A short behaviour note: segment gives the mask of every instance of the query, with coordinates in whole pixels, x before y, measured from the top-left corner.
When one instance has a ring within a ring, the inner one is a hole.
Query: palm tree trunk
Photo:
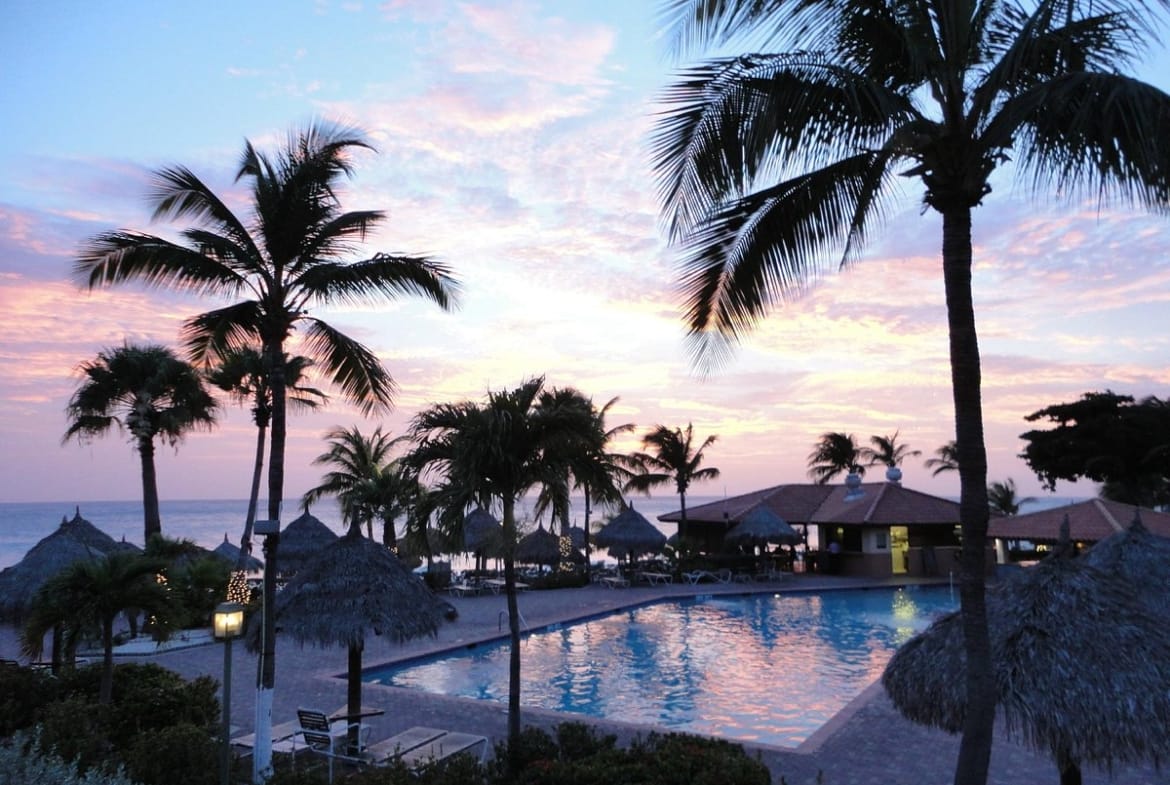
[[[256,742],[253,755],[253,778],[254,782],[265,781],[271,776],[272,766],[271,732],[275,674],[275,624],[276,562],[279,545],[279,533],[264,536],[263,610],[260,654],[258,659],[257,688],[254,729]],[[268,480],[268,520],[279,521],[281,512],[286,433],[286,388],[283,341],[280,336],[264,340],[264,351],[267,362],[272,401],[270,456]]]
[[[257,424],[257,436],[254,466],[244,530],[240,543],[240,554],[236,566],[237,572],[246,570],[247,559],[252,549],[252,533],[256,517],[258,505],[258,498],[263,468],[267,425],[267,421]]]
[[[102,630],[103,660],[99,690],[99,703],[106,706],[112,702],[113,672],[114,667],[113,656],[113,617],[102,618]]]
[[[157,486],[157,479],[154,458],[154,450],[153,437],[138,437],[138,450],[140,454],[144,512],[144,545],[149,543],[152,536],[161,533],[161,524]]]
[[[351,754],[356,754],[360,747],[360,729],[356,724],[360,722],[362,683],[362,660],[364,645],[364,641],[358,641],[348,646],[347,669],[347,722],[355,725],[349,729],[347,742],[349,746]]]
[[[678,535],[680,548],[684,539],[687,522],[686,507],[686,496],[685,492],[679,491],[680,501],[680,519]]]
[[[987,475],[981,401],[981,371],[972,295],[971,208],[959,207],[944,211],[943,264],[947,307],[957,448],[961,488],[960,509],[962,540],[960,559],[960,598],[966,660],[966,709],[954,785],[982,785],[986,782],[992,744],[996,699],[985,600],[985,553],[989,515],[986,485]]]
[[[503,502],[504,570],[510,641],[508,713],[507,724],[508,730],[509,770],[514,773],[517,769],[521,723],[520,722],[520,685],[521,667],[520,630],[514,557],[514,549],[516,538],[516,525],[514,511],[515,499],[507,496]]]

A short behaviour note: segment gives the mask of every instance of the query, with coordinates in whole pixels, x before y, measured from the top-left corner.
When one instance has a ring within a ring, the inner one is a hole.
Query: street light
[[[243,621],[244,607],[237,603],[225,602],[219,604],[213,612],[213,637],[224,642],[223,716],[222,724],[221,785],[228,785],[230,772],[230,725],[231,703],[231,664],[232,642],[241,632]]]

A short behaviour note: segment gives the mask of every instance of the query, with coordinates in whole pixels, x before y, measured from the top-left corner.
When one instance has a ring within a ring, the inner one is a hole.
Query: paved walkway
[[[765,762],[778,785],[782,776],[789,785],[943,785],[951,782],[959,738],[918,726],[902,719],[876,683],[797,749],[744,744],[745,748]],[[796,575],[783,584],[675,585],[613,589],[595,586],[578,589],[524,592],[519,596],[520,612],[529,627],[536,628],[664,597],[755,591],[796,591],[857,585],[858,581],[828,576]],[[496,742],[506,737],[506,707],[502,704],[434,695],[368,683],[363,686],[363,705],[385,709],[385,715],[371,719],[373,739],[384,738],[418,724],[486,735]],[[291,639],[279,637],[276,656],[277,677],[273,713],[274,723],[293,718],[297,706],[334,707],[345,704],[345,649],[300,648]],[[377,637],[367,641],[363,662],[367,667],[428,653],[465,646],[506,635],[504,595],[451,598],[460,613],[457,622],[444,624],[436,638],[396,645]],[[1059,782],[1053,763],[999,736],[993,750],[990,785]],[[154,661],[189,678],[201,675],[222,679],[223,658],[221,646],[212,644],[122,658]],[[233,736],[252,731],[256,660],[237,640],[233,654]],[[1106,772],[1086,769],[1083,785],[1170,785],[1170,772],[1128,768]],[[523,709],[522,723],[549,728],[564,720],[587,721],[625,741],[648,728],[534,709]],[[0,626],[0,657],[16,658],[17,648],[13,628]]]

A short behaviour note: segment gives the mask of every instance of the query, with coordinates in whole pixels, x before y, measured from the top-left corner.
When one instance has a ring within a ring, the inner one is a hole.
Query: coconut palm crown
[[[827,268],[856,260],[873,231],[896,206],[896,182],[917,182],[924,207],[942,215],[942,268],[947,308],[962,522],[961,587],[969,699],[955,782],[986,782],[995,712],[984,596],[984,557],[988,516],[980,366],[972,289],[972,211],[990,195],[992,174],[1011,160],[1014,174],[1036,191],[1074,201],[1083,197],[1163,207],[1170,196],[1170,96],[1124,73],[1155,39],[1156,9],[1166,9],[1165,0],[1035,0],[665,0],[664,24],[681,52],[704,46],[762,45],[771,51],[711,59],[685,69],[664,94],[665,105],[652,140],[665,226],[682,251],[681,276],[685,318],[697,362],[716,363],[774,307],[801,293]]]

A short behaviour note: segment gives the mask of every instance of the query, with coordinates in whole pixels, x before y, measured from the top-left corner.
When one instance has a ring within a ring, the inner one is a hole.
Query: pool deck
[[[959,738],[918,726],[900,717],[876,682],[797,749],[743,744],[769,767],[776,785],[783,779],[794,785],[944,785],[952,780]],[[522,592],[518,597],[520,613],[528,628],[535,629],[659,599],[707,594],[804,591],[908,584],[903,579],[880,581],[797,574],[778,584],[665,584],[614,589],[598,585],[577,589]],[[383,739],[415,725],[487,735],[494,743],[506,737],[506,705],[451,697],[368,683],[363,686],[363,705],[383,709],[386,714],[369,719],[373,740]],[[329,709],[345,703],[345,649],[302,648],[282,635],[277,642],[273,723],[292,719],[298,706]],[[363,661],[365,668],[495,639],[507,634],[505,596],[487,595],[448,598],[459,611],[458,621],[443,624],[437,637],[396,645],[377,637],[367,640]],[[1060,781],[1053,763],[997,734],[991,762],[990,785]],[[222,679],[223,651],[216,643],[121,655],[119,661],[152,661],[190,678],[202,675]],[[236,641],[233,648],[232,711],[233,736],[252,732],[257,658]],[[524,708],[522,723],[549,728],[565,720],[583,721],[625,740],[657,728]],[[1085,769],[1083,785],[1170,785],[1170,772],[1145,768]],[[0,626],[0,657],[19,660],[16,633],[11,626]]]

